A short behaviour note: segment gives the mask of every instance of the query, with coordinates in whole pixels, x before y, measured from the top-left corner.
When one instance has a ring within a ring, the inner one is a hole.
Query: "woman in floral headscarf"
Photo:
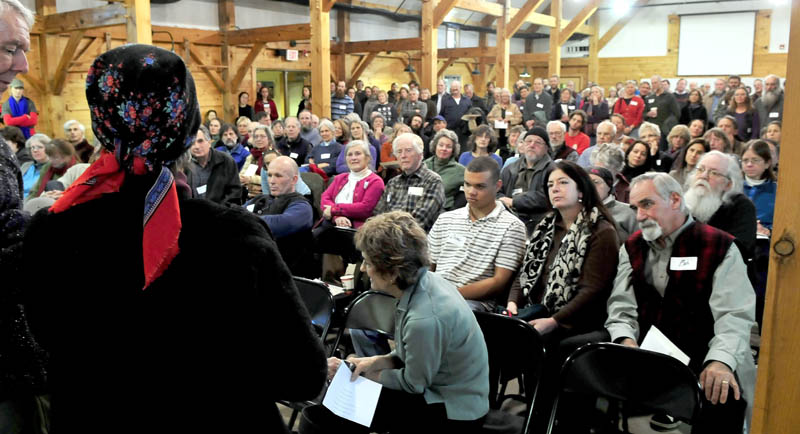
[[[200,122],[194,82],[182,59],[169,51],[146,45],[126,45],[98,56],[87,75],[86,93],[95,135],[106,150],[48,211],[35,215],[23,241],[23,256],[36,278],[28,290],[26,307],[33,333],[51,355],[50,372],[54,432],[221,432],[286,431],[273,401],[311,399],[319,392],[325,377],[325,358],[289,274],[265,225],[242,210],[225,208],[204,200],[179,198],[171,166],[192,143]],[[62,254],[41,270],[40,254],[56,245]],[[288,366],[267,349],[280,348],[298,357]],[[220,270],[208,269],[212,257]],[[269,339],[275,346],[262,344]]]

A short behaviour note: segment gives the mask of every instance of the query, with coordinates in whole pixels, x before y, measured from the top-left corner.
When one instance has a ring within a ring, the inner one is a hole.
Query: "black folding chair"
[[[300,277],[294,277],[294,281],[302,300],[312,319],[312,323],[318,331],[323,344],[328,333],[331,324],[331,320],[335,310],[333,298],[329,290],[323,283]]]
[[[571,354],[564,364],[559,378],[560,390],[553,405],[547,433],[552,433],[555,424],[559,400],[564,392],[572,392],[587,395],[603,397],[626,407],[630,404],[637,408],[653,412],[664,412],[676,419],[690,424],[697,419],[701,406],[701,389],[695,374],[685,365],[673,357],[645,350],[609,343],[591,343],[581,347]],[[623,416],[623,430],[628,433],[627,418]]]
[[[542,371],[545,352],[543,343],[540,335],[530,324],[520,319],[486,312],[474,312],[484,336],[488,350],[489,362],[490,387],[489,398],[490,408],[498,410],[506,399],[516,399],[526,403],[526,411],[523,433],[528,432]],[[519,378],[521,395],[505,394],[509,379]]]
[[[340,329],[330,355],[334,356],[337,349],[344,334],[347,329],[358,329],[362,330],[375,331],[384,335],[393,336],[395,324],[395,313],[398,299],[384,292],[376,291],[367,291],[356,297],[345,310],[345,317],[344,324]]]
[[[353,228],[340,227],[331,225],[330,227],[322,226],[318,230],[323,229],[316,236],[317,252],[322,253],[340,255],[346,264],[350,263],[357,264],[362,260],[362,254],[355,248],[354,236],[357,231]]]
[[[301,298],[311,317],[311,322],[318,334],[324,347],[331,322],[335,309],[333,298],[328,288],[320,282],[294,276],[294,281]],[[293,427],[299,412],[305,407],[314,403],[314,401],[296,402],[280,401],[280,403],[293,409],[289,422],[289,430]]]

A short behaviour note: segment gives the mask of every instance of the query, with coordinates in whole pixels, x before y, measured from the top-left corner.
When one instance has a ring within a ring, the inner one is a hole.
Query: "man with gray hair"
[[[666,150],[665,133],[669,131],[678,123],[680,117],[680,109],[677,101],[674,95],[670,92],[665,91],[661,77],[656,75],[651,78],[652,93],[646,97],[642,97],[645,101],[644,116],[645,120],[658,125],[662,134],[662,150]]]
[[[603,120],[598,126],[596,130],[596,144],[584,150],[580,157],[578,159],[577,164],[584,168],[589,168],[592,164],[590,160],[592,153],[601,144],[611,143],[616,135],[616,126],[608,120]]]
[[[313,126],[313,120],[312,113],[308,110],[304,110],[299,113],[298,119],[300,123],[300,135],[303,139],[307,141],[313,146],[318,144],[322,140],[317,128]]]
[[[624,203],[629,203],[630,182],[620,173],[624,169],[625,158],[625,154],[620,145],[612,143],[606,143],[597,146],[591,153],[590,162],[593,167],[601,167],[609,170],[612,174],[614,180],[612,186],[614,196],[617,201]]]
[[[755,248],[757,223],[755,205],[743,192],[743,178],[737,161],[733,156],[716,151],[710,151],[702,156],[686,182],[685,201],[695,219],[728,233],[735,237],[745,259],[753,258]]]
[[[780,78],[773,74],[769,74],[764,80],[764,88],[763,95],[755,101],[754,108],[758,113],[762,125],[766,125],[773,121],[782,121],[782,117],[784,98],[784,93],[780,86]]]
[[[405,133],[398,136],[392,143],[393,152],[400,166],[401,173],[388,182],[379,202],[374,209],[374,215],[397,210],[409,212],[426,232],[429,231],[444,208],[445,197],[443,184],[440,176],[422,164],[423,152],[423,142],[421,138],[411,133]]]
[[[76,120],[69,120],[64,125],[64,129],[66,137],[70,144],[72,144],[75,149],[78,159],[83,163],[88,163],[90,158],[94,151],[94,147],[89,144],[85,137],[85,126]]]
[[[413,115],[418,114],[422,117],[423,121],[426,117],[428,108],[427,104],[419,100],[420,91],[416,88],[409,90],[409,98],[401,103],[399,110],[404,123],[409,121]]]
[[[741,433],[744,429],[746,405],[752,406],[755,382],[755,368],[749,346],[749,335],[755,319],[755,298],[741,253],[729,234],[698,221],[688,214],[678,182],[665,173],[649,172],[634,178],[631,187],[631,205],[635,208],[641,229],[629,238],[620,249],[618,271],[608,303],[608,318],[605,325],[612,341],[631,347],[638,347],[652,327],[656,327],[689,357],[688,367],[698,376],[705,398],[700,415],[691,428],[693,432]],[[651,426],[664,427],[675,422],[660,416],[651,421]]]
[[[547,128],[546,128],[550,141],[552,152],[551,151],[553,160],[563,160],[577,162],[579,156],[575,149],[566,145],[565,142],[566,126],[559,120],[552,120],[547,123]]]

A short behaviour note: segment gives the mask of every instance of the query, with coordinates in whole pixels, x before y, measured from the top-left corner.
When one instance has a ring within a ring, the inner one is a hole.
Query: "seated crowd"
[[[474,433],[488,412],[488,369],[485,343],[469,310],[501,313],[527,320],[542,336],[548,351],[540,414],[548,417],[559,365],[581,343],[607,340],[636,348],[654,325],[686,353],[704,390],[706,404],[693,432],[742,432],[752,409],[755,381],[750,331],[760,326],[766,282],[766,262],[774,210],[783,103],[780,79],[770,74],[754,94],[735,76],[706,85],[678,80],[673,92],[668,81],[654,75],[649,81],[618,83],[611,93],[592,83],[582,92],[555,76],[502,89],[490,85],[486,99],[475,94],[474,86],[438,81],[435,94],[413,82],[386,91],[359,81],[349,90],[343,82],[331,83],[332,117],[320,117],[311,111],[312,89],[305,87],[297,115],[280,119],[268,88],[258,89],[259,101],[251,108],[248,93],[239,94],[239,117],[230,125],[209,109],[192,145],[176,162],[175,183],[184,196],[244,209],[264,221],[292,275],[335,279],[344,274],[343,261],[317,261],[326,250],[324,232],[341,228],[357,229],[354,242],[363,255],[362,270],[370,277],[372,286],[399,298],[395,347],[389,355],[362,350],[350,360],[356,372],[380,382],[392,393],[380,398],[372,429],[417,428],[423,421]],[[51,206],[98,155],[86,142],[83,125],[73,120],[64,124],[65,140],[37,133],[27,138],[10,125],[2,133],[20,162],[28,211]],[[388,410],[401,404],[422,416],[400,421]],[[327,424],[343,424],[332,412],[308,413]],[[656,415],[653,425],[671,425],[667,415]],[[330,359],[329,376],[339,367],[339,359]]]

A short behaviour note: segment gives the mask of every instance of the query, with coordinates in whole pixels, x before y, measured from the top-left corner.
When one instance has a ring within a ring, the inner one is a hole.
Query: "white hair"
[[[719,151],[713,150],[702,155],[695,167],[701,165],[704,160],[711,156],[716,156],[722,159],[727,163],[724,175],[728,178],[731,183],[730,189],[724,193],[723,198],[724,201],[729,201],[735,194],[743,192],[743,179],[742,172],[737,159],[734,155],[723,153]]]
[[[613,143],[605,143],[597,145],[592,151],[590,155],[590,163],[594,166],[606,168],[615,176],[624,169],[625,155],[620,145],[615,144]]]
[[[68,132],[70,126],[74,123],[78,124],[78,126],[82,133],[85,133],[85,126],[76,120],[70,120],[65,123],[63,127],[65,132]]]
[[[551,120],[553,121],[549,121],[546,125],[546,130],[549,130],[551,125],[558,125],[563,133],[567,132],[566,131],[566,127],[564,123],[559,120]]]
[[[35,19],[32,11],[27,8],[18,0],[0,0],[0,15],[7,11],[11,10],[17,13],[21,16],[28,26],[28,32],[33,27]]]
[[[421,138],[415,134],[411,133],[403,133],[396,137],[392,143],[392,150],[395,156],[397,152],[396,150],[401,141],[410,140],[416,152],[420,154],[424,154],[424,144]]]
[[[612,139],[614,135],[615,137],[617,132],[616,127],[612,122],[608,120],[601,121],[597,128],[599,129],[600,126],[606,125],[610,125],[612,129]]]

